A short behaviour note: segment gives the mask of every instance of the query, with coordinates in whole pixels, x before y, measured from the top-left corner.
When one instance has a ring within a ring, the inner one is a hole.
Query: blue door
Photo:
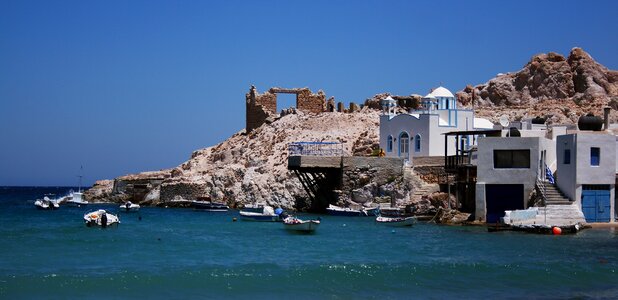
[[[485,186],[486,206],[486,223],[498,223],[501,217],[504,217],[506,210],[524,209],[524,186],[521,184],[489,184]]]
[[[586,222],[610,222],[610,194],[609,187],[605,185],[584,185],[582,189],[582,210],[585,216]]]

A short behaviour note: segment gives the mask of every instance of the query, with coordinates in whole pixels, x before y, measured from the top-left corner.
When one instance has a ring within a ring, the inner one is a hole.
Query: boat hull
[[[127,212],[135,212],[139,211],[140,207],[140,205],[131,203],[132,202],[129,202],[119,206],[120,211]]]
[[[139,211],[140,207],[131,207],[127,208],[123,206],[120,206],[119,209],[124,212],[135,212]]]
[[[196,210],[206,211],[211,212],[225,212],[228,210],[228,206],[224,204],[220,203],[216,203],[204,201],[193,201],[192,203],[192,207]]]
[[[120,222],[119,218],[115,215],[109,213],[105,213],[107,222],[106,220],[105,225],[101,220],[102,213],[99,211],[94,211],[96,212],[91,212],[84,215],[84,217],[85,223],[87,227],[108,227],[116,225],[118,225]]]
[[[260,213],[259,213],[240,211],[240,214],[241,220],[247,221],[268,222],[275,222],[279,221],[279,217],[276,215],[267,215]]]
[[[357,210],[343,210],[331,209],[327,209],[327,213],[328,215],[337,216],[352,216],[356,217],[357,216],[361,216],[361,212]]]
[[[402,227],[411,226],[415,224],[416,222],[416,218],[412,217],[401,218],[397,217],[396,218],[386,217],[377,217],[376,220],[377,223],[382,225],[394,227]]]
[[[56,203],[49,201],[49,202],[38,200],[34,202],[36,203],[35,204],[36,208],[40,210],[57,210],[59,207],[60,206]]]
[[[67,205],[67,206],[76,207],[80,207],[85,206],[89,204],[88,202],[80,201],[75,201],[69,200],[63,203]]]
[[[351,209],[347,208],[327,208],[326,210],[328,215],[337,216],[352,216],[356,217],[361,216],[359,217],[375,216],[379,213],[379,209],[377,208],[358,210]]]
[[[319,227],[320,223],[321,222],[312,220],[310,221],[302,221],[299,223],[289,223],[285,222],[284,227],[286,230],[298,232],[302,232],[309,233],[313,232]]]

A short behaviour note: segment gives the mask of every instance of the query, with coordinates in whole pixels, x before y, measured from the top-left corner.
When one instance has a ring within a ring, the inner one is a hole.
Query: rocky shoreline
[[[325,141],[341,143],[345,156],[372,156],[379,148],[379,130],[380,100],[391,94],[382,93],[366,100],[362,106],[350,105],[355,109],[334,111],[332,98],[326,102],[322,91],[311,95],[312,103],[311,112],[294,109],[285,110],[283,114],[272,114],[253,102],[251,109],[264,114],[263,123],[248,132],[242,130],[219,144],[193,152],[186,162],[172,169],[122,176],[112,180],[101,180],[84,193],[87,200],[120,203],[128,201],[150,206],[170,206],[177,198],[191,200],[200,197],[226,203],[231,207],[240,207],[249,203],[263,203],[288,209],[306,210],[311,207],[301,183],[287,168],[288,144],[300,141]],[[608,69],[594,61],[591,56],[580,48],[574,48],[568,57],[553,53],[535,55],[519,72],[500,74],[483,85],[469,86],[457,93],[459,103],[475,110],[477,115],[495,121],[505,113],[512,121],[527,117],[543,116],[551,123],[574,124],[579,116],[591,111],[599,115],[604,106],[613,107],[609,118],[613,121],[618,120],[618,72]],[[438,171],[434,167],[421,168],[407,172],[389,182],[378,183],[372,180],[372,169],[354,171],[346,180],[355,183],[344,191],[337,191],[340,205],[378,205],[393,201],[399,206],[412,206],[419,214],[434,215],[454,205],[447,194],[438,192],[434,180]],[[421,95],[413,94],[406,96],[391,95],[397,102],[399,111],[418,108]],[[319,105],[322,105],[323,112],[318,114]],[[275,96],[268,94],[270,100]]]

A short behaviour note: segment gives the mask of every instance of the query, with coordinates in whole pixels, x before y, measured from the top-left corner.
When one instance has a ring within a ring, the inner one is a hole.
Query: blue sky
[[[574,46],[582,47],[598,61],[611,69],[618,69],[618,23],[615,19],[618,1],[243,1],[0,1],[0,185],[75,185],[82,164],[86,183],[136,172],[174,167],[188,159],[193,150],[213,145],[244,128],[244,95],[252,83],[261,91],[276,86],[321,89],[339,101],[361,103],[376,93],[387,92],[398,94],[424,93],[441,82],[454,92],[469,84],[483,83],[499,73],[518,70],[536,53],[554,51],[565,55]]]

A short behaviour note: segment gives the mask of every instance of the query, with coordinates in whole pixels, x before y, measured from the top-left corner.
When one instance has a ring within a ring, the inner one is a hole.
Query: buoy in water
[[[561,228],[556,226],[557,227],[553,227],[552,230],[553,234],[556,235],[560,235],[562,232]]]
[[[237,220],[237,218],[235,217],[231,220],[234,222],[238,221]]]
[[[393,229],[391,232],[392,233],[393,233],[397,232]]]

